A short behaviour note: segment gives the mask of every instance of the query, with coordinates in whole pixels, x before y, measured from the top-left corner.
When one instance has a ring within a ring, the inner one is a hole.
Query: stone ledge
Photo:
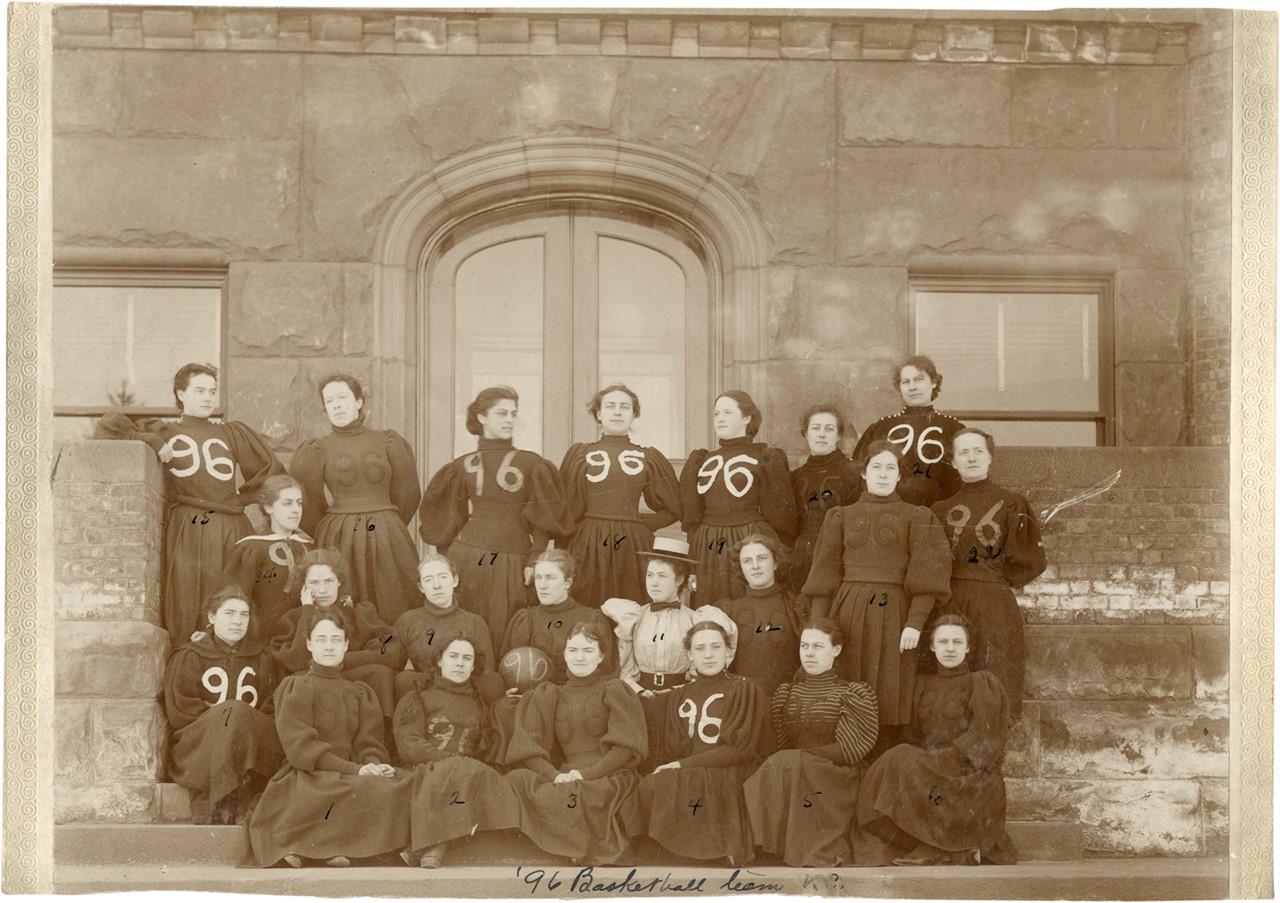
[[[57,696],[118,698],[126,695],[138,699],[155,699],[161,691],[163,674],[169,651],[168,633],[153,624],[134,621],[59,621],[55,631],[55,691]]]

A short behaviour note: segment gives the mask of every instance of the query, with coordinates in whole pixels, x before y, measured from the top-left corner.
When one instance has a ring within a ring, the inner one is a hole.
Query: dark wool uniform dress
[[[639,779],[634,769],[647,753],[644,717],[638,700],[625,684],[598,671],[586,677],[572,677],[563,685],[545,682],[523,696],[519,707],[515,734],[506,754],[506,764],[515,768],[506,776],[520,802],[521,831],[545,851],[595,866],[629,861],[632,852],[627,826],[636,824],[635,791]],[[577,769],[584,779],[556,785],[555,775]]]
[[[1024,497],[987,480],[964,484],[954,496],[933,506],[934,513],[942,523],[953,552],[951,598],[944,610],[960,613],[972,624],[969,660],[974,670],[994,673],[1008,693],[1012,717],[1021,718],[1026,656],[1022,619],[1014,592],[1041,575],[1047,565],[1038,520]]]
[[[1008,698],[996,677],[987,672],[970,672],[966,662],[953,669],[940,667],[938,675],[923,675],[918,691],[912,734],[913,744],[900,744],[887,751],[870,766],[863,780],[857,816],[867,830],[910,849],[918,840],[946,851],[981,850],[982,859],[1000,863],[1016,863],[1016,851],[1005,830],[1006,794],[1001,769],[1009,719]],[[897,832],[881,820],[890,820]]]
[[[458,593],[461,606],[481,616],[489,626],[492,646],[499,647],[512,614],[526,603],[524,574],[532,549],[543,550],[550,538],[566,536],[570,530],[563,486],[554,464],[532,452],[513,448],[511,440],[481,438],[476,452],[460,457],[441,469],[429,482],[419,513],[419,529],[423,540],[448,555],[460,578]]]
[[[797,682],[781,685],[771,701],[771,720],[779,749],[746,781],[744,792],[755,842],[768,852],[780,854],[787,865],[794,867],[827,867],[850,863],[852,857],[849,834],[856,811],[860,769],[856,767],[873,745],[878,734],[875,693],[864,683],[847,683],[830,671],[816,677],[803,674]]]
[[[252,533],[252,525],[243,512],[265,479],[285,472],[263,438],[251,428],[240,422],[217,423],[185,415],[177,422],[147,421],[139,428],[123,414],[104,415],[95,429],[94,438],[142,440],[158,452],[168,442],[174,457],[163,465],[169,504],[165,529],[162,588],[164,619],[174,649],[188,642],[195,631],[204,628],[202,613],[204,601],[221,587],[225,566],[238,540]],[[244,481],[238,491],[235,484],[235,471],[238,466]]]
[[[575,443],[567,452],[560,469],[566,490],[569,518],[575,526],[569,548],[579,566],[574,582],[574,594],[581,604],[597,608],[607,597],[642,598],[644,583],[636,553],[651,550],[654,531],[680,520],[680,490],[673,467],[664,455],[654,448],[637,446],[625,436],[603,436],[593,444]],[[639,513],[641,497],[654,513]]]
[[[411,848],[419,850],[485,830],[499,830],[519,827],[519,811],[514,794],[504,777],[485,763],[492,751],[492,737],[485,708],[470,680],[461,686],[438,676],[433,682],[418,675],[416,689],[405,696],[397,706],[394,722],[397,749],[402,764],[414,771],[411,811]]]
[[[667,748],[654,758],[660,765],[677,760],[682,767],[648,774],[641,781],[639,791],[640,830],[677,855],[702,860],[730,857],[733,865],[742,865],[752,860],[753,840],[741,785],[756,767],[760,736],[766,729],[767,697],[754,681],[722,672],[710,677],[700,675],[668,696]]]
[[[232,647],[210,632],[200,640],[185,644],[169,659],[165,675],[165,709],[173,734],[170,777],[193,794],[193,815],[198,823],[208,823],[210,808],[247,783],[250,771],[269,778],[280,767],[283,754],[271,714],[276,683],[274,661],[259,641],[245,640]]]
[[[803,592],[813,600],[813,617],[831,617],[839,624],[847,639],[835,667],[843,676],[870,684],[875,689],[881,725],[909,725],[917,664],[916,651],[898,652],[903,628],[923,629],[931,609],[947,600],[950,586],[951,554],[940,526],[930,510],[905,503],[895,495],[880,497],[865,492],[856,504],[831,510],[826,519],[815,550],[814,562]]]
[[[352,604],[349,599],[341,599],[333,605],[345,608],[354,628],[341,669],[342,677],[367,685],[374,693],[384,717],[390,718],[394,711],[393,683],[396,659],[391,648],[392,628],[382,622],[375,608],[368,602]],[[285,673],[304,672],[313,662],[306,644],[309,638],[298,628],[303,606],[299,606],[285,613],[277,623],[276,632],[270,642],[270,651]]]
[[[837,449],[825,455],[810,455],[804,464],[791,472],[790,476],[799,518],[799,533],[794,544],[790,572],[790,585],[798,591],[803,587],[811,564],[814,545],[827,511],[834,507],[852,504],[860,495],[861,477],[854,462]]]
[[[393,636],[387,650],[393,661],[388,663],[397,671],[403,669],[410,660],[415,671],[428,675],[436,667],[431,653],[456,633],[461,633],[472,640],[475,650],[491,668],[496,662],[487,624],[478,615],[460,608],[456,600],[447,609],[427,604],[401,615],[394,625]]]
[[[950,461],[952,437],[965,426],[962,422],[927,405],[905,408],[899,413],[882,418],[869,426],[858,442],[852,460],[861,461],[869,445],[876,440],[887,440],[902,456],[897,494],[907,503],[927,507],[953,494],[960,487],[961,479]]]
[[[296,532],[287,537],[278,534],[246,536],[235,544],[223,574],[223,582],[240,586],[250,597],[252,612],[249,635],[267,643],[274,634],[277,621],[287,611],[298,606],[302,574],[298,569],[302,556],[315,547],[308,536]]]
[[[759,589],[748,587],[744,597],[720,602],[717,607],[729,615],[738,627],[737,647],[728,671],[750,678],[759,684],[769,700],[778,686],[792,677],[800,666],[795,612],[791,601],[776,582],[769,587]]]
[[[698,449],[691,452],[681,473],[682,522],[689,539],[690,555],[698,560],[696,599],[703,603],[741,596],[746,585],[732,547],[749,534],[760,532],[789,546],[797,530],[797,514],[784,452],[744,437],[721,441],[717,451]]]
[[[342,427],[334,427],[329,436],[304,442],[291,460],[290,473],[304,488],[303,528],[315,538],[316,548],[335,548],[347,562],[354,596],[373,603],[384,622],[392,625],[401,614],[420,605],[423,599],[418,586],[417,550],[407,527],[422,496],[413,454],[406,440],[393,430],[369,430],[360,420]],[[332,504],[326,502],[325,489],[332,495]]]
[[[357,774],[363,764],[390,762],[384,741],[382,716],[373,693],[365,684],[344,679],[337,668],[312,663],[308,672],[285,677],[276,695],[276,724],[287,761],[268,784],[248,823],[252,854],[258,866],[270,866],[289,853],[324,860],[335,856],[366,857],[407,848],[410,837],[409,805],[413,778],[411,772],[397,771],[393,778]]]

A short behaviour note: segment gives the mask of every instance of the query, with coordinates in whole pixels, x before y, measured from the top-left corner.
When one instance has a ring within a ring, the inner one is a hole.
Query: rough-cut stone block
[[[1183,271],[1151,270],[1123,270],[1116,274],[1115,282],[1116,340],[1116,359],[1121,362],[1144,361],[1178,362],[1184,359],[1187,327],[1186,322],[1186,285]]]
[[[167,823],[191,823],[190,795],[186,788],[174,783],[161,783],[156,785],[157,821]]]
[[[167,723],[162,706],[153,700],[94,700],[90,705],[90,732],[94,777],[99,785],[117,781],[158,780],[164,773]]]
[[[70,53],[59,53],[54,56],[52,68],[52,106],[53,128],[55,132],[80,131],[114,132],[117,127],[122,107],[121,81],[124,57],[118,53],[85,49]]]
[[[1201,808],[1204,826],[1205,856],[1224,857],[1229,854],[1229,835],[1230,829],[1229,818],[1230,788],[1228,780],[1218,779],[1201,779],[1199,782],[1201,794]]]
[[[840,138],[843,143],[864,145],[897,144],[1007,146],[1009,142],[1010,77],[1007,70],[987,67],[958,68],[945,66],[869,62],[841,69],[839,90],[841,125]]]
[[[1185,403],[1188,368],[1183,363],[1123,362],[1116,367],[1118,432],[1117,444],[1128,446],[1164,446],[1180,444],[1185,433]]]
[[[793,466],[799,466],[807,455],[807,447],[798,433],[800,412],[820,399],[835,404],[846,414],[846,422],[860,434],[879,413],[872,413],[876,398],[874,386],[885,383],[884,374],[888,367],[881,361],[815,359],[798,361],[771,361],[766,365],[767,391],[764,401],[769,406],[764,410],[789,413],[782,415],[765,417],[762,434],[767,434],[766,442],[781,447],[794,457]],[[842,442],[845,451],[850,453],[856,441],[852,431]]]
[[[698,27],[699,47],[746,47],[749,40],[749,23],[744,20],[714,20],[699,22]]]
[[[53,21],[55,32],[60,35],[80,35],[109,36],[111,29],[109,10],[104,7],[81,7],[61,6],[53,9]]]
[[[943,43],[944,50],[955,50],[989,52],[994,44],[995,28],[991,25],[959,23],[945,25]]]
[[[310,32],[313,39],[317,41],[350,42],[359,42],[363,35],[363,23],[360,15],[328,12],[317,12],[310,16]]]
[[[1197,699],[1224,701],[1229,698],[1230,643],[1228,629],[1221,627],[1194,627],[1192,631],[1192,649],[1195,661],[1195,695]]]
[[[862,34],[862,41],[864,50],[900,50],[904,51],[910,48],[914,38],[913,27],[912,23],[881,23],[871,22],[863,25]]]
[[[106,785],[75,785],[60,783],[54,788],[54,818],[56,825],[81,822],[104,823],[142,823],[154,821],[156,812],[154,782],[135,782]]]
[[[264,139],[299,138],[301,130],[301,61],[288,55],[157,54],[129,54],[123,70],[121,130],[127,134],[143,134],[150,137],[255,138]]]
[[[778,356],[795,360],[825,359],[844,360],[891,352],[905,341],[904,320],[892,312],[906,313],[906,272],[899,269],[807,267],[795,271],[785,296],[771,295],[772,302],[769,309],[770,347],[778,349]]]
[[[1042,54],[1063,55],[1063,59],[1069,59],[1077,44],[1077,30],[1075,26],[1040,25],[1034,23],[1028,27],[1027,54]]]
[[[668,19],[631,19],[626,22],[626,40],[629,45],[644,45],[669,46],[672,39],[672,22]]]
[[[244,356],[286,357],[291,356],[336,356],[346,353],[367,352],[368,309],[371,302],[371,284],[367,267],[338,264],[249,263],[232,265],[229,272],[228,295],[232,313],[231,353]]]
[[[372,364],[369,358],[347,356],[342,357],[288,358],[232,358],[229,365],[243,389],[237,394],[236,417],[259,429],[280,453],[292,452],[306,438],[327,435],[331,429],[318,395],[316,382],[332,372],[348,372],[369,387]],[[376,407],[372,407],[371,428],[381,428]]]
[[[1088,852],[1148,856],[1174,856],[1199,855],[1203,852],[1199,786],[1193,780],[1118,780],[1086,781],[1042,779],[1007,779],[1008,821],[1071,822],[1082,824],[1085,831],[1085,847]]]
[[[1107,42],[1108,48],[1112,53],[1153,53],[1156,49],[1158,38],[1158,28],[1150,25],[1121,25],[1108,28]]]
[[[620,67],[617,61],[591,58],[558,58],[544,61],[520,82],[517,111],[518,119],[526,131],[535,134],[558,128],[604,130],[610,128],[620,77]]]
[[[88,701],[59,698],[54,707],[56,758],[55,774],[58,784],[84,782],[91,778],[92,759],[90,722]]]
[[[396,43],[423,45],[429,49],[443,50],[446,39],[446,21],[443,17],[395,16],[394,34]]]
[[[145,486],[157,492],[163,492],[163,476],[160,463],[149,447],[140,441],[120,441],[86,440],[62,445],[53,480],[53,493],[55,497],[63,494],[90,495],[89,487],[95,485],[103,488],[133,484],[139,488],[126,490],[127,495],[143,494]],[[82,490],[76,494],[71,492],[76,489]]]
[[[1019,862],[1054,861],[1079,862],[1084,856],[1084,830],[1081,825],[1058,822],[1007,822],[1006,828],[1017,850]]]
[[[601,39],[601,22],[597,19],[562,19],[555,23],[558,43],[562,45],[574,45],[597,46]]]
[[[527,44],[529,39],[529,20],[525,18],[483,18],[478,21],[478,36],[481,44],[505,44],[510,45]]]
[[[1111,67],[1104,69],[1077,66],[1057,67],[1025,67],[1014,70],[1012,116],[1014,142],[1019,145],[1049,147],[1097,147],[1176,148],[1182,144],[1184,128],[1184,75],[1179,69],[1162,67]]]
[[[149,39],[155,38],[184,39],[190,41],[193,36],[193,15],[191,10],[142,10],[141,21],[144,38]]]
[[[753,162],[762,155],[761,145],[767,145],[770,135],[749,136],[746,129],[735,131],[735,127],[751,106],[764,102],[766,97],[754,95],[761,77],[760,64],[734,61],[698,61],[673,60],[664,62],[662,69],[651,66],[634,66],[619,82],[619,137],[624,140],[650,142],[691,157],[711,167],[722,149],[733,150],[727,142],[749,141]],[[778,111],[772,104],[769,111],[776,115]]]
[[[1026,633],[1028,652],[1026,697],[1043,700],[1090,699],[1190,699],[1194,690],[1190,629],[1178,627],[1134,627],[1121,630],[1108,627],[1076,626],[1068,628],[1028,627]]]
[[[780,47],[782,55],[789,58],[824,58],[829,55],[831,42],[831,22],[792,19],[782,21],[780,32]]]
[[[845,148],[838,150],[838,261],[877,265],[902,265],[916,253],[943,254],[982,253],[1099,254],[1129,266],[1180,266],[1183,257],[1184,179],[1179,155],[1163,151],[980,150],[955,148]]]
[[[140,139],[115,140],[92,137],[64,137],[54,140],[54,169],[61,174],[52,187],[56,241],[87,245],[127,241],[138,247],[202,246],[219,248],[251,258],[283,255],[298,245],[299,141]],[[200,198],[199,203],[174,203],[174,198]]]
[[[169,653],[169,638],[166,632],[152,624],[123,621],[59,621],[55,633],[55,683],[57,696],[154,698],[161,690],[165,663]]]
[[[273,12],[243,11],[226,11],[225,20],[229,43],[232,48],[240,47],[244,49],[266,49],[274,46],[279,34],[277,14]]]
[[[1034,777],[1040,775],[1040,716],[1041,704],[1034,702],[1024,702],[1023,706],[1022,717],[1011,724],[1006,744],[1005,758],[1001,772],[1007,777]]]
[[[1200,777],[1226,777],[1228,768],[1227,744],[1228,724],[1226,705],[1206,703],[1170,703],[1150,704],[1138,702],[1090,703],[1045,703],[1040,704],[1040,774],[1045,777],[1091,778]]]

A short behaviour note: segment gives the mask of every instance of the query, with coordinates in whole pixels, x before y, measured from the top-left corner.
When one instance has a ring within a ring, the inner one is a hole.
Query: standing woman
[[[292,867],[302,867],[305,858],[324,860],[329,866],[350,866],[350,857],[367,857],[405,848],[409,841],[411,774],[394,770],[384,744],[383,721],[376,696],[365,684],[341,677],[351,627],[340,608],[308,606],[299,624],[312,659],[308,671],[286,677],[276,693],[276,725],[287,761],[270,781],[248,823],[251,851],[258,865],[265,868],[283,859]]]
[[[844,638],[838,626],[827,618],[808,621],[801,633],[799,645],[803,673],[793,682],[782,684],[772,697],[770,713],[778,749],[743,785],[754,841],[766,851],[780,855],[789,867],[829,867],[852,863],[851,837],[858,795],[859,773],[857,767],[875,743],[877,735],[876,695],[866,683],[846,681],[837,676],[833,666],[843,650]]]
[[[1008,698],[997,678],[987,671],[971,670],[966,661],[968,630],[964,618],[951,613],[938,618],[930,642],[938,664],[937,674],[924,676],[918,688],[911,742],[893,747],[873,763],[865,776],[858,802],[858,820],[869,833],[876,835],[902,854],[892,860],[896,865],[979,864],[985,860],[1001,864],[1016,863],[1016,851],[1005,830],[1006,792],[1001,770],[1009,722]]]
[[[903,502],[895,492],[899,479],[900,458],[895,448],[883,441],[869,445],[861,473],[868,489],[854,505],[836,508],[827,515],[816,546],[812,568],[803,591],[812,601],[812,616],[833,618],[848,641],[842,674],[849,679],[868,682],[876,691],[881,729],[881,749],[897,742],[910,719],[917,664],[916,647],[930,611],[949,597],[951,554],[941,527],[931,510]]]
[[[699,448],[690,453],[680,478],[684,527],[699,565],[696,597],[702,603],[740,596],[744,588],[738,564],[731,551],[736,543],[751,533],[765,533],[789,544],[796,532],[797,520],[785,453],[755,440],[762,421],[761,412],[746,392],[732,389],[716,398],[712,421],[720,444],[714,452]]]
[[[747,584],[746,594],[740,598],[720,602],[719,606],[737,625],[737,646],[730,669],[733,673],[745,676],[759,684],[769,699],[780,684],[791,679],[800,665],[797,649],[798,627],[805,619],[797,609],[797,599],[779,580],[787,565],[786,551],[776,539],[760,534],[751,534],[734,546],[734,553]]]
[[[638,396],[622,383],[615,383],[595,393],[588,409],[601,428],[601,438],[596,443],[576,443],[567,451],[560,469],[566,489],[570,519],[575,525],[569,548],[580,565],[574,596],[580,604],[596,608],[607,598],[639,599],[642,585],[636,553],[651,548],[654,531],[680,520],[680,491],[675,472],[667,458],[657,449],[632,444],[628,432],[641,411]],[[642,497],[653,513],[640,514],[639,507]]]
[[[1047,565],[1037,517],[1024,496],[989,481],[988,475],[995,451],[995,440],[984,431],[965,427],[952,439],[953,457],[964,484],[956,494],[932,507],[942,524],[953,551],[951,597],[946,609],[963,615],[972,626],[971,659],[973,670],[994,673],[1008,693],[1012,718],[1021,718],[1026,656],[1022,619],[1014,592],[1039,576]]]
[[[942,376],[928,356],[915,355],[893,369],[894,386],[900,393],[905,406],[901,412],[882,418],[869,426],[853,452],[853,461],[864,460],[872,442],[887,441],[896,448],[902,460],[902,473],[899,495],[906,503],[928,507],[950,496],[959,488],[960,478],[946,455],[950,448],[951,439],[965,425],[955,418],[935,411],[933,403],[942,388]]]
[[[523,696],[517,712],[515,733],[505,755],[505,763],[514,769],[506,776],[519,802],[521,831],[543,850],[589,865],[625,864],[632,856],[628,827],[636,818],[634,793],[639,780],[635,769],[647,753],[644,716],[638,700],[622,682],[600,668],[608,655],[609,635],[593,623],[574,624],[563,650],[569,678],[563,685],[545,681]]]
[[[791,472],[791,481],[799,518],[799,533],[793,548],[790,585],[797,590],[803,587],[811,565],[813,548],[827,511],[834,507],[852,504],[860,494],[861,478],[853,461],[840,450],[839,443],[845,433],[845,424],[838,407],[827,402],[810,406],[801,420],[801,433],[808,445],[809,456],[805,463]]]
[[[171,657],[165,672],[165,710],[174,733],[170,773],[174,781],[189,791],[193,824],[240,823],[251,806],[254,794],[280,766],[283,756],[271,713],[276,682],[273,662],[260,640],[250,638],[251,606],[242,589],[230,585],[209,598],[205,606],[208,631],[201,639],[185,644]]]
[[[329,436],[304,442],[291,460],[290,473],[303,485],[305,502],[302,525],[320,547],[337,549],[348,562],[353,596],[373,604],[384,622],[392,625],[400,615],[422,603],[417,584],[417,553],[407,527],[422,496],[413,454],[406,440],[393,430],[368,430],[362,385],[351,375],[333,374],[320,381],[320,395],[333,429]],[[332,497],[331,505],[326,499],[326,488]]]
[[[194,632],[203,628],[202,603],[222,585],[225,566],[238,539],[251,534],[253,527],[243,511],[267,478],[285,471],[261,435],[241,422],[214,423],[209,420],[217,405],[218,371],[210,365],[190,363],[182,367],[174,376],[173,393],[182,415],[178,422],[148,421],[139,426],[122,413],[104,415],[95,428],[94,439],[139,439],[155,450],[164,467],[169,505],[165,527],[162,588],[164,623],[175,649],[190,641]],[[237,491],[236,468],[244,481]]]
[[[512,441],[519,398],[513,387],[499,386],[483,389],[467,408],[466,423],[468,432],[479,437],[477,451],[457,458],[434,475],[427,488],[419,512],[419,528],[422,539],[448,556],[459,573],[461,606],[483,617],[489,628],[493,648],[499,648],[512,614],[526,603],[525,584],[532,574],[531,550],[544,551],[550,540],[570,532],[563,485],[554,464],[533,452],[514,448]]]

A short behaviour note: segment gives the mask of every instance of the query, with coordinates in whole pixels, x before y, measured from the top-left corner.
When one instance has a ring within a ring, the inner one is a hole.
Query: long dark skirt
[[[951,584],[952,593],[946,609],[963,615],[973,626],[968,662],[972,671],[987,671],[995,674],[1008,693],[1011,718],[1021,718],[1024,691],[1026,654],[1022,616],[1014,593],[1008,584],[969,580],[953,580]]]
[[[207,795],[209,806],[215,806],[232,793],[247,785],[255,773],[265,780],[281,767],[284,757],[273,718],[241,701],[232,699],[212,707],[193,722],[174,734],[170,775],[175,782],[193,792]]]
[[[689,535],[690,555],[697,560],[697,588],[692,605],[715,604],[722,600],[742,598],[746,593],[746,583],[739,563],[732,551],[735,544],[752,533],[761,533],[777,541],[776,533],[769,523],[762,519],[738,526],[722,526],[699,524]]]
[[[327,513],[317,526],[315,548],[336,548],[349,566],[352,598],[372,602],[385,624],[393,624],[403,612],[421,606],[423,599],[418,583],[416,546],[406,526],[395,511],[385,510],[358,514]]]
[[[640,562],[636,555],[637,551],[648,551],[652,549],[653,533],[642,522],[609,520],[597,517],[584,517],[568,547],[578,565],[578,572],[573,585],[573,598],[584,606],[597,608],[608,598],[647,599]]]
[[[481,761],[463,756],[454,756],[442,761],[417,765],[414,771],[411,811],[411,837],[413,849],[418,850],[471,835],[477,831],[496,830],[520,827],[520,814],[515,795],[504,777]]]
[[[528,769],[516,769],[506,776],[519,802],[521,831],[542,849],[553,854],[571,858],[585,865],[604,865],[626,863],[632,858],[632,850],[628,827],[638,824],[635,794],[639,779],[634,771],[627,770],[596,779],[557,784]]]
[[[458,574],[460,582],[456,592],[460,607],[479,615],[489,626],[493,650],[500,650],[508,622],[516,610],[527,603],[524,579],[524,570],[528,557],[527,553],[514,553],[480,548],[456,539],[449,547],[447,555]]]
[[[749,817],[743,792],[743,781],[749,772],[746,768],[729,766],[718,768],[692,767],[666,770],[647,775],[639,783],[640,828],[667,850],[682,857],[704,860],[731,858],[731,864],[737,866],[749,863],[753,857],[753,843]]]
[[[904,654],[899,652],[901,636],[910,602],[901,586],[894,584],[844,582],[832,599],[831,616],[841,627],[846,638],[842,654],[836,660],[835,668],[846,680],[866,682],[875,690],[880,725],[905,725],[910,723],[917,670],[917,657],[914,649]]]
[[[162,594],[165,627],[169,633],[173,650],[191,641],[192,632],[208,627],[202,613],[204,601],[222,586],[224,570],[236,543],[242,538],[252,534],[252,524],[245,515],[206,511],[183,503],[174,503],[169,508],[165,528]]]
[[[853,862],[850,833],[856,810],[860,777],[856,769],[838,766],[829,760],[802,750],[790,749],[774,753],[744,784],[744,795],[755,842],[768,852],[781,855],[786,865],[794,867],[832,867]]]

